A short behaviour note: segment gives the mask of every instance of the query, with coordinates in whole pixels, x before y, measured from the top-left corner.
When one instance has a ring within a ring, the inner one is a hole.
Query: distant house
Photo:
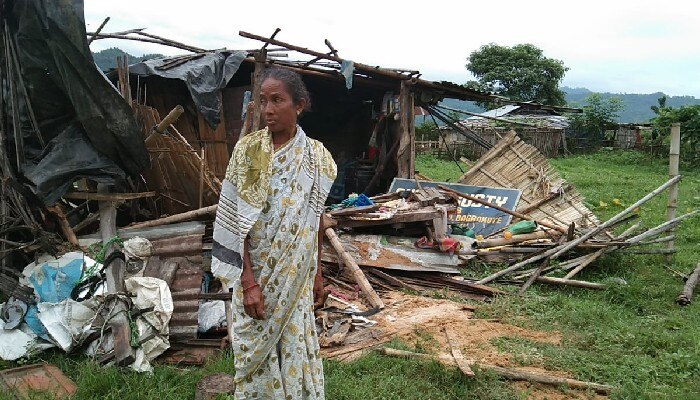
[[[565,130],[569,127],[569,122],[566,116],[562,115],[562,108],[546,107],[533,104],[532,107],[522,104],[509,104],[459,121],[459,126],[480,136],[489,142],[494,144],[504,135],[512,129],[516,130],[524,141],[536,147],[548,157],[556,157],[562,149],[566,148]],[[462,133],[451,127],[442,127],[441,134],[447,142],[457,146],[462,143],[470,148],[471,156],[478,157],[485,151],[470,144]]]

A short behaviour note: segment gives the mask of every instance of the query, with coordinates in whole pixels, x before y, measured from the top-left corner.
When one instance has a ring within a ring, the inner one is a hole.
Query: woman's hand
[[[324,287],[324,281],[320,272],[315,275],[313,291],[314,297],[314,309],[320,308],[324,305],[326,297],[326,293]]]
[[[252,284],[243,286],[243,302],[245,313],[254,319],[263,320],[265,316],[264,296],[260,287],[256,282]]]

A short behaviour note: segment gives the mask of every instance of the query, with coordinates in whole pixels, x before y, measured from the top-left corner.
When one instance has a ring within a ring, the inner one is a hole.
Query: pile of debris
[[[27,72],[35,55],[16,42],[32,36],[33,46],[48,40],[44,31],[28,22],[19,24],[25,31],[17,32],[2,18],[2,77],[0,172],[2,176],[0,250],[0,359],[17,360],[54,346],[69,354],[84,352],[102,362],[149,372],[154,361],[183,364],[203,364],[208,357],[228,347],[231,337],[231,292],[210,272],[212,227],[229,148],[225,123],[210,124],[220,116],[177,105],[162,119],[157,107],[146,106],[146,87],[131,81],[129,67],[122,61],[113,75],[115,88],[92,67],[82,29],[69,9],[53,12],[33,8],[10,10],[19,21],[51,20],[52,29],[64,29],[58,48],[47,46],[39,56],[57,78],[49,83]],[[669,250],[650,247],[673,240],[672,230],[696,211],[643,231],[635,209],[678,182],[677,176],[607,221],[601,223],[585,205],[580,195],[551,168],[542,154],[510,132],[478,159],[456,184],[413,179],[413,96],[411,84],[440,93],[463,90],[421,80],[410,74],[356,64],[358,84],[376,87],[382,79],[400,79],[401,96],[386,95],[372,135],[379,157],[354,161],[369,169],[337,183],[343,199],[350,184],[367,189],[392,186],[384,193],[353,194],[327,209],[322,264],[329,294],[316,319],[323,356],[346,360],[393,339],[397,332],[388,309],[396,309],[396,291],[432,296],[437,293],[481,302],[510,293],[506,285],[520,285],[519,294],[536,282],[602,290],[606,284],[573,279],[575,275],[609,251],[655,254]],[[247,52],[199,52],[195,55],[163,61],[152,70],[169,71],[193,62],[204,69],[210,61],[232,76]],[[232,111],[243,135],[261,122],[243,106]],[[475,277],[469,268],[477,262],[510,266],[485,277]],[[459,345],[451,345],[454,361],[467,375],[470,370],[459,355]],[[490,368],[508,378],[526,375]],[[255,58],[255,74],[266,66]],[[323,76],[337,78],[335,70],[324,70]],[[310,53],[338,61],[337,55]],[[220,97],[206,100],[222,106]],[[165,104],[168,96],[152,96]],[[46,84],[25,84],[30,78]],[[266,44],[290,45],[268,39]],[[63,53],[71,54],[69,67]],[[310,76],[321,72],[303,69]],[[47,101],[66,107],[51,107]]]

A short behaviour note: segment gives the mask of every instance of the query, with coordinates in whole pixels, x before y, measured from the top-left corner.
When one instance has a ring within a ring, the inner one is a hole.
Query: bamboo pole
[[[583,269],[589,265],[601,256],[609,252],[618,248],[620,246],[615,246],[599,249],[594,253],[585,255],[575,259],[578,265],[574,267],[571,271],[564,276],[564,279],[569,279],[571,278]],[[628,228],[614,239],[619,240],[625,237],[639,228],[640,224],[639,222]],[[558,267],[566,269],[571,267],[569,266],[565,266],[561,264]],[[572,266],[576,264],[573,262]]]
[[[105,18],[101,24],[97,29],[94,34],[95,35],[92,35],[88,41],[88,46],[94,41],[97,35],[99,35],[102,30],[107,23],[110,19],[109,15],[108,17]]]
[[[545,259],[541,264],[532,274],[519,290],[518,295],[522,296],[526,291],[535,281],[549,265],[549,259]]]
[[[679,175],[680,134],[680,123],[673,123],[671,126],[670,138],[669,171],[669,179]],[[677,206],[678,190],[678,185],[677,183],[669,188],[667,208],[667,220],[671,220],[675,218]],[[673,260],[673,253],[666,255],[666,261],[669,265]],[[666,243],[668,244],[665,246],[669,249],[674,249],[675,242],[673,240]],[[672,229],[670,233],[674,233]]]
[[[570,286],[589,289],[602,290],[607,287],[605,284],[595,283],[584,281],[552,277],[544,276],[540,276],[536,278],[537,282],[557,285],[561,285]]]
[[[679,174],[645,196],[629,207],[599,226],[578,238],[551,249],[541,254],[517,263],[503,270],[497,272],[477,282],[480,284],[485,284],[536,261],[549,257],[553,259],[557,258],[567,251],[611,226],[638,207],[644,204],[661,193],[670,186],[680,180],[681,176]]]
[[[640,242],[655,236],[659,234],[670,230],[676,226],[681,222],[686,219],[690,218],[700,213],[700,210],[696,210],[691,212],[675,218],[671,220],[665,222],[657,226],[626,240],[627,243],[632,244]]]
[[[242,31],[238,31],[240,36],[251,39],[284,47],[290,50],[296,51],[305,54],[311,55],[318,58],[342,63],[343,59],[339,57],[318,52],[302,47],[283,42],[278,40],[257,35]],[[411,76],[367,65],[356,62],[354,64],[354,69],[391,78],[403,80],[409,80],[413,78]]]
[[[139,30],[133,33],[153,39],[160,40],[171,45],[174,45],[183,49],[188,49],[193,52],[198,53],[206,52],[206,49],[199,48],[192,46],[179,42],[159,36],[144,32],[141,30]]]
[[[513,380],[527,381],[558,386],[562,385],[573,389],[590,390],[603,394],[608,394],[614,389],[612,386],[566,378],[557,377],[549,375],[502,367],[481,362],[475,362],[471,364],[476,366],[480,369],[492,372],[506,379]],[[397,357],[416,358],[441,362],[449,362],[446,357],[418,353],[390,348],[384,347],[381,351],[384,355]]]
[[[442,190],[455,195],[489,207],[503,212],[524,220],[533,221],[537,222],[538,224],[549,228],[554,229],[562,233],[567,234],[569,229],[556,225],[543,221],[537,221],[533,218],[527,215],[522,214],[516,211],[510,210],[506,208],[490,203],[487,201],[473,196],[458,192],[442,185],[438,185],[438,188]]]
[[[509,239],[504,238],[486,239],[485,240],[476,242],[477,248],[488,248],[492,247],[508,245],[520,243],[525,241],[543,239],[551,239],[552,237],[549,232],[539,230],[531,233],[524,234],[514,235]],[[553,236],[558,236],[558,233]]]
[[[197,218],[215,214],[218,208],[218,204],[206,207],[158,219],[137,223],[121,229],[126,230],[153,227],[186,221]]]
[[[95,40],[100,39],[119,39],[136,41],[159,44],[161,45],[173,47],[192,52],[195,53],[204,52],[207,50],[200,49],[190,46],[186,45],[184,46],[175,42],[167,40],[158,39],[154,39],[146,37],[141,37],[129,36],[125,34],[112,34],[91,32],[87,32],[87,34],[95,38]],[[132,33],[138,33],[137,31]]]
[[[175,123],[178,119],[184,112],[184,108],[180,105],[178,105],[170,111],[166,116],[157,126],[155,130],[159,133],[163,134],[170,125]]]
[[[252,112],[251,131],[252,133],[260,129],[261,121],[260,122],[262,108],[260,104],[260,94],[262,83],[262,74],[265,69],[265,64],[267,56],[266,51],[264,49],[255,54],[255,66],[253,78],[252,99],[253,108]]]
[[[364,274],[353,258],[344,250],[343,246],[333,228],[326,228],[325,233],[330,241],[332,246],[335,250],[345,266],[349,267],[358,285],[369,301],[372,306],[382,309],[385,307],[381,299],[374,290]]]

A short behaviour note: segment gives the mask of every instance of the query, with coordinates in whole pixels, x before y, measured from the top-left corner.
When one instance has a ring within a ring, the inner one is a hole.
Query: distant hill
[[[117,57],[127,55],[130,64],[146,60],[164,56],[161,54],[148,54],[138,57],[129,54],[118,48],[109,48],[93,54],[93,58],[98,67],[105,72],[110,70],[116,68],[116,61]]]
[[[620,113],[620,117],[616,122],[634,122],[638,123],[647,122],[656,115],[649,108],[654,105],[658,105],[657,99],[665,95],[661,92],[645,94],[611,93],[606,92],[600,93],[603,99],[613,97],[617,97],[621,98],[625,108]],[[584,88],[577,88],[564,87],[560,88],[566,93],[566,100],[569,105],[579,107],[585,105],[585,98],[594,92]],[[686,105],[700,105],[700,100],[692,96],[667,96],[666,106],[677,108]]]

